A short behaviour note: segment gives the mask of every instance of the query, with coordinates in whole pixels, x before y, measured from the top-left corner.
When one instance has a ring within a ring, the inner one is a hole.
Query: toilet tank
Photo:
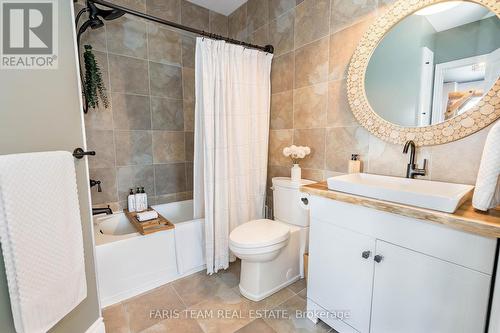
[[[273,208],[275,220],[293,225],[305,227],[309,225],[309,212],[303,204],[301,199],[308,196],[307,194],[300,192],[300,186],[315,183],[314,181],[306,180],[302,179],[300,183],[296,182],[292,182],[290,178],[286,177],[276,177],[272,179],[273,189]]]

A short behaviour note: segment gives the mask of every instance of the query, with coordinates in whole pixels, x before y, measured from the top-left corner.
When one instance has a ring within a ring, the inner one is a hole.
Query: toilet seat
[[[264,248],[268,249],[287,241],[290,233],[290,228],[285,224],[280,222],[267,219],[260,219],[247,222],[235,228],[230,235],[230,245],[235,248],[246,250]]]

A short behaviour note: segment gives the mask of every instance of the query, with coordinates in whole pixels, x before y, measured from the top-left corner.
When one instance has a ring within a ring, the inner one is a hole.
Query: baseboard
[[[105,333],[105,327],[102,316],[101,318],[100,316],[86,331],[85,333]]]

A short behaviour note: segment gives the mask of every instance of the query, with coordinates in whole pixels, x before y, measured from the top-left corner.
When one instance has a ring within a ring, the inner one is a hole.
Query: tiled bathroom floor
[[[235,332],[242,333],[257,332],[261,333],[318,332],[336,332],[320,321],[316,326],[309,319],[297,317],[296,311],[306,311],[306,286],[304,280],[300,280],[286,288],[259,302],[253,302],[241,296],[238,290],[240,267],[239,260],[229,266],[228,270],[209,276],[203,271],[165,285],[148,292],[102,310],[107,333],[134,333],[138,332],[151,333],[170,332],[193,333],[225,333]]]

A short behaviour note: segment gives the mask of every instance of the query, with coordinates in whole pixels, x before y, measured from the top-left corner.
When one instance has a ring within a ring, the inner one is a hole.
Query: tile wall
[[[270,43],[275,46],[275,57],[273,61],[272,78],[271,125],[269,151],[269,178],[276,176],[289,176],[291,163],[282,154],[282,149],[292,144],[311,146],[312,155],[302,162],[303,178],[321,180],[335,174],[347,172],[348,160],[353,152],[360,154],[364,164],[364,171],[384,175],[404,176],[408,157],[402,153],[402,146],[386,143],[371,135],[354,119],[349,107],[346,94],[346,72],[351,57],[362,35],[376,17],[384,12],[392,1],[374,0],[353,1],[349,0],[249,0],[229,16],[229,34],[233,37],[264,45]],[[429,173],[427,178],[435,180],[474,184],[484,143],[489,128],[454,143],[419,149],[418,159],[421,166],[423,157],[429,160]]]
[[[392,0],[249,0],[227,17],[182,0],[119,0],[118,3],[161,17],[205,30],[262,45],[272,43],[275,47],[272,75],[271,125],[269,151],[269,177],[289,175],[290,162],[281,155],[283,147],[293,144],[310,146],[313,154],[302,162],[303,178],[318,180],[347,171],[348,159],[352,153],[361,154],[365,172],[399,176],[404,176],[407,160],[400,146],[383,142],[358,125],[349,108],[346,96],[346,70],[353,52],[362,35],[376,17],[384,12]],[[85,118],[89,149],[97,150],[98,156],[90,159],[90,177],[103,181],[103,193],[98,193],[92,188],[92,202],[97,206],[110,203],[115,207],[123,206],[129,187],[144,186],[154,202],[161,203],[191,198],[192,194],[193,125],[194,109],[194,36],[161,27],[152,23],[126,16],[118,20],[106,23],[106,27],[85,34],[83,42],[93,46],[107,82],[112,108],[91,111]],[[418,150],[419,164],[426,157],[429,161],[428,179],[471,184],[475,182],[487,128],[471,136],[449,144],[422,148]]]
[[[111,108],[92,110],[84,116],[87,138],[88,149],[96,151],[97,156],[89,158],[90,178],[102,181],[102,193],[94,187],[91,192],[93,205],[97,207],[109,204],[116,210],[125,207],[129,188],[143,185],[153,204],[184,200],[192,197],[192,189],[194,110],[194,54],[195,36],[127,15],[119,19],[106,22],[105,27],[95,30],[90,30],[83,36],[81,45],[91,44],[103,74],[111,104]],[[115,0],[114,3],[192,27],[223,35],[228,34],[228,17],[183,0]],[[75,5],[76,13],[82,8],[81,1]]]

